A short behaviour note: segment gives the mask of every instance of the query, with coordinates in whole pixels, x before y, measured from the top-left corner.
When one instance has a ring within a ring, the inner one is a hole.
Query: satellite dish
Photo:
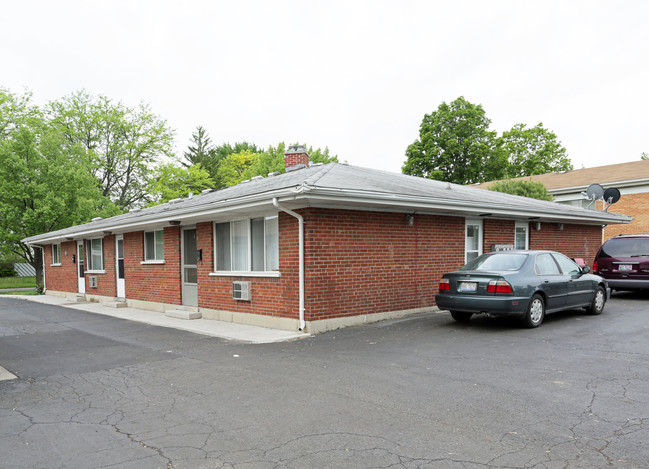
[[[604,195],[604,190],[602,186],[598,184],[592,184],[587,188],[586,192],[587,198],[592,201],[601,199]]]
[[[621,195],[620,191],[616,188],[609,188],[605,190],[603,195],[604,199],[608,204],[613,204],[620,200]]]

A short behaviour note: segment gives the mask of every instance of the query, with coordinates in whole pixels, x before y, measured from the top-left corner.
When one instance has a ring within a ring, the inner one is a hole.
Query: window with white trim
[[[465,225],[465,262],[467,263],[481,255],[483,252],[482,248],[483,240],[483,225],[482,220],[475,220],[467,219]]]
[[[61,263],[61,245],[59,244],[53,244],[52,247],[52,264],[55,265],[60,265]]]
[[[278,219],[277,215],[269,217],[248,219],[222,223],[215,223],[215,262],[216,270],[226,272],[232,271],[241,272],[270,272],[279,270]]]
[[[164,231],[162,230],[144,232],[144,257],[145,261],[164,261]]]
[[[519,250],[529,250],[529,223],[525,222],[515,222],[515,240],[514,249]]]
[[[86,260],[87,264],[87,270],[92,271],[104,271],[103,246],[103,238],[95,238],[87,241],[87,250],[86,248],[87,258]]]

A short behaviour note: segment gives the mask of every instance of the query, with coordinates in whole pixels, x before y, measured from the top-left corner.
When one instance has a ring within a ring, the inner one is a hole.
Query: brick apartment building
[[[481,253],[500,248],[551,249],[591,262],[602,241],[602,226],[629,223],[630,217],[397,174],[334,163],[310,166],[304,147],[290,147],[286,155],[287,172],[253,179],[235,186],[104,219],[28,238],[23,241],[43,249],[47,294],[73,297],[80,294],[89,301],[120,301],[128,305],[178,315],[185,311],[208,318],[316,333],[348,325],[401,316],[433,307],[440,277]]]
[[[582,194],[591,184],[600,184],[604,189],[616,188],[620,191],[621,197],[619,201],[611,206],[608,210],[635,218],[631,223],[609,225],[604,228],[604,240],[619,234],[628,234],[649,233],[649,160],[642,160],[633,162],[614,164],[590,168],[586,168],[558,173],[551,173],[515,179],[522,180],[530,180],[543,183],[555,202],[597,210],[605,209],[605,205],[601,200],[591,204]],[[474,185],[479,188],[489,188],[495,181]]]

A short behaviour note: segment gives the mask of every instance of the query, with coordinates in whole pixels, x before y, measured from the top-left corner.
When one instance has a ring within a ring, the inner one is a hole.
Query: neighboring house
[[[25,239],[26,244],[43,247],[47,293],[65,296],[83,294],[86,299],[103,302],[122,299],[131,306],[170,312],[181,305],[208,318],[314,332],[428,310],[433,306],[440,276],[486,251],[497,249],[553,249],[591,262],[601,243],[602,226],[630,222],[630,217],[547,202],[404,175],[334,163],[310,166],[304,146],[290,147],[286,155],[287,173],[254,178],[241,184],[152,207]]]
[[[607,210],[635,218],[631,223],[622,225],[618,224],[607,226],[604,231],[604,240],[619,234],[626,234],[649,233],[649,160],[637,161],[575,170],[558,173],[551,173],[514,179],[519,180],[530,180],[543,183],[555,202],[597,210],[601,210],[605,208],[601,201],[593,204],[581,194],[592,184],[599,184],[605,189],[613,187],[619,189],[621,196],[620,200]],[[493,181],[474,185],[479,188],[488,188],[497,181]]]

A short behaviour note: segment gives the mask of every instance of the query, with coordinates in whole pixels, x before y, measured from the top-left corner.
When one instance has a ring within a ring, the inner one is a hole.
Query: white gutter
[[[275,196],[272,200],[273,205],[280,210],[298,219],[299,233],[299,311],[300,331],[304,330],[305,326],[306,326],[304,317],[305,315],[304,299],[305,295],[304,292],[305,283],[304,254],[304,220],[302,216],[295,212],[283,207],[278,203],[278,199]]]

